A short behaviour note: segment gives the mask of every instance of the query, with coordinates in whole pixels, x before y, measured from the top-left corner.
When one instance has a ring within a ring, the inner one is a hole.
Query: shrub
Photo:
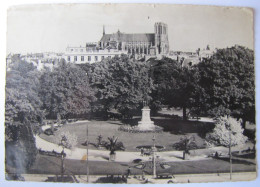
[[[67,131],[66,132],[62,132],[59,134],[57,136],[55,141],[60,145],[65,147],[66,148],[70,149],[74,148],[77,144],[78,143],[77,138],[77,136],[76,135],[71,133]],[[60,141],[64,140],[63,143]]]
[[[125,148],[122,142],[118,142],[118,137],[112,136],[114,137],[108,137],[108,141],[109,139],[108,143],[107,141],[105,147],[110,151],[110,155],[113,154],[115,154],[115,151],[120,150],[125,150]]]
[[[180,137],[180,141],[174,144],[173,147],[177,150],[182,150],[186,152],[184,153],[189,153],[189,150],[196,149],[199,147],[196,144],[195,137],[193,136],[185,136],[181,138]]]
[[[97,138],[97,144],[94,145],[99,148],[100,147],[104,147],[106,145],[106,141],[103,140],[103,136],[101,135],[100,134]]]
[[[183,159],[185,160],[186,153],[189,154],[191,153],[189,151],[193,149],[197,149],[199,147],[196,144],[195,137],[193,136],[185,136],[181,138],[179,142],[175,143],[173,146],[176,150],[182,150],[183,152]]]

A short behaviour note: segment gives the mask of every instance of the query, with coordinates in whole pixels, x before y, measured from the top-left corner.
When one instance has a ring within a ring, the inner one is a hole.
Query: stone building
[[[66,47],[65,58],[68,62],[73,62],[78,64],[83,63],[92,63],[100,61],[106,58],[111,58],[117,55],[125,54],[138,56],[139,57],[144,57],[148,56],[151,57],[167,55],[169,52],[168,29],[167,24],[161,22],[157,22],[154,26],[154,33],[133,33],[129,34],[127,33],[123,33],[118,30],[118,32],[110,34],[105,34],[105,29],[103,26],[103,35],[99,41],[94,43],[86,43],[86,47]]]
[[[133,33],[129,34],[127,33],[123,33],[118,30],[118,32],[111,34],[105,34],[105,30],[103,28],[103,35],[100,41],[99,42],[99,48],[102,49],[115,49],[121,51],[127,51],[128,54],[133,54],[154,55],[160,55],[158,54],[164,55],[168,54],[169,50],[168,33],[168,25],[161,22],[159,22],[154,24],[154,33]]]

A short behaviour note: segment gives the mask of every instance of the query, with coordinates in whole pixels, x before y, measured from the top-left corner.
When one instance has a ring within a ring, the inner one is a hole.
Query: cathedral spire
[[[105,26],[103,24],[103,35],[105,35]]]

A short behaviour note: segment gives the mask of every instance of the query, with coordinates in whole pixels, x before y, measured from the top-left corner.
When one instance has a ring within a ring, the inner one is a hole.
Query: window
[[[77,61],[77,56],[74,56],[74,61]]]
[[[82,52],[83,52],[83,49],[79,50]]]
[[[101,60],[104,60],[104,56],[101,56]]]
[[[111,59],[111,56],[108,56],[109,59]]]
[[[70,50],[73,51],[73,49]]]
[[[84,61],[84,56],[81,56],[81,61]]]
[[[88,61],[91,61],[91,56],[88,56]]]
[[[70,56],[67,57],[68,62],[70,62]]]
[[[95,61],[98,61],[98,56],[95,56]]]

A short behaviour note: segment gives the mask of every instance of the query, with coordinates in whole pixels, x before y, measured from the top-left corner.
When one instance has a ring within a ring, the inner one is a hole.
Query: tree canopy
[[[209,59],[205,59],[200,63],[198,64],[197,68],[199,72],[199,82],[198,86],[197,102],[203,102],[204,106],[200,111],[210,115],[215,116],[231,115],[238,118],[242,118],[244,122],[245,121],[255,121],[255,92],[254,69],[254,54],[252,50],[239,46],[235,46],[233,47],[224,49],[220,49]]]
[[[141,107],[142,101],[151,99],[150,95],[153,88],[152,80],[149,76],[149,69],[145,63],[141,63],[128,58],[126,55],[122,55],[122,56],[109,59],[103,61],[92,65],[87,72],[90,81],[91,87],[95,90],[95,94],[97,101],[93,106],[94,110],[99,110],[103,107],[106,112],[112,109],[115,109],[124,115],[132,115],[137,109]],[[101,106],[99,109],[98,106]]]
[[[6,91],[5,114],[5,120],[7,137],[11,138],[12,140],[19,139],[17,135],[18,132],[16,128],[24,123],[39,122],[44,117],[44,113],[41,109],[42,103],[38,94],[39,86],[39,74],[35,68],[30,64],[24,61],[18,60],[13,62],[13,66],[10,70],[6,72]]]
[[[244,130],[241,125],[241,121],[236,120],[233,118],[226,116],[224,117],[219,117],[217,120],[217,122],[215,128],[214,127],[213,132],[207,134],[206,137],[206,138],[208,141],[217,145],[222,145],[227,147],[229,146],[233,146],[241,144],[243,144],[247,141],[247,137],[243,135],[243,132]]]
[[[164,58],[161,60],[157,61],[157,63],[151,67],[152,75],[155,85],[155,90],[153,93],[154,101],[158,101],[162,104],[166,105],[170,107],[179,107],[183,108],[183,118],[186,119],[186,109],[191,107],[191,99],[197,83],[198,78],[197,77],[198,75],[194,69],[190,69],[186,67],[182,67],[180,63],[174,60],[168,58]]]
[[[91,109],[90,103],[94,99],[92,90],[89,85],[88,78],[86,74],[82,69],[75,65],[71,64],[66,64],[64,63],[59,66],[53,69],[53,71],[46,70],[42,75],[40,79],[41,87],[40,93],[42,98],[43,103],[43,107],[46,111],[48,116],[52,118],[56,118],[58,114],[63,118],[65,118],[87,114]]]
[[[44,117],[44,113],[41,109],[42,104],[40,98],[38,94],[39,86],[39,74],[36,69],[33,65],[24,61],[17,57],[18,58],[12,58],[12,64],[6,73],[6,89],[5,112],[5,129],[6,149],[7,165],[15,167],[19,171],[23,171],[31,166],[35,159],[36,152],[37,152],[35,144],[34,135],[34,131],[37,131],[38,127],[37,123],[41,121]]]

